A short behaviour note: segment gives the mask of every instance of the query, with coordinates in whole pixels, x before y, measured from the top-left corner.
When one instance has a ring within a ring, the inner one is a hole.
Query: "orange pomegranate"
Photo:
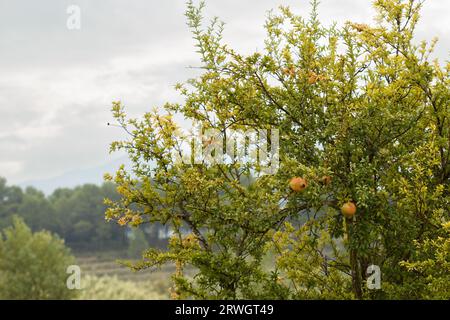
[[[304,179],[300,177],[295,177],[291,179],[289,183],[290,188],[295,192],[302,192],[307,186],[307,181]]]
[[[347,218],[351,218],[355,215],[356,211],[356,205],[352,202],[345,202],[341,208],[341,211],[343,215]]]

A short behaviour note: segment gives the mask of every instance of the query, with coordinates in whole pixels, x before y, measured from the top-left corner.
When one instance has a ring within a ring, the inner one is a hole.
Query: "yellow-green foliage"
[[[417,249],[415,257],[412,261],[407,261],[401,262],[401,265],[406,267],[408,271],[417,275],[416,277],[418,286],[423,293],[423,297],[429,299],[450,299],[450,222],[443,223],[444,233],[436,238],[426,239],[421,242],[415,241]]]
[[[167,250],[149,249],[135,269],[158,267],[166,263],[176,263],[172,298],[359,298],[423,298],[447,296],[448,278],[440,275],[442,263],[449,259],[441,250],[442,223],[449,220],[450,196],[450,64],[443,65],[429,58],[436,42],[416,44],[413,40],[422,2],[417,0],[375,0],[377,18],[373,24],[347,23],[340,27],[322,25],[318,19],[317,1],[312,1],[313,9],[309,18],[300,17],[284,6],[268,16],[265,26],[267,32],[266,47],[250,55],[240,54],[222,42],[223,24],[215,18],[206,26],[202,17],[203,2],[198,8],[190,0],[186,14],[200,54],[202,75],[176,86],[185,100],[180,104],[167,104],[161,109],[145,114],[142,119],[128,119],[120,102],[113,102],[113,115],[130,137],[126,140],[114,142],[110,151],[126,150],[133,164],[131,172],[121,167],[116,174],[105,177],[115,182],[122,197],[119,201],[108,200],[107,218],[123,225],[138,226],[145,222],[159,222],[175,230]],[[177,127],[173,114],[201,123],[204,129],[216,129],[224,134],[231,129],[277,129],[280,133],[280,168],[275,174],[265,176],[257,163],[242,164],[237,161],[211,165],[205,162],[193,164],[177,162],[173,155],[183,153],[180,142],[185,138]],[[372,264],[379,265],[382,275],[382,290],[366,290],[366,269]],[[290,192],[289,182],[292,177],[302,177],[309,182],[304,192]],[[349,200],[356,204],[357,211],[352,219],[342,217],[340,207]],[[265,255],[275,252],[275,265],[270,269],[263,267]],[[197,273],[192,279],[184,275],[185,266],[193,266]],[[439,293],[432,293],[426,288],[434,283]],[[423,255],[432,260],[423,270]],[[329,176],[332,183],[323,183],[323,176]]]

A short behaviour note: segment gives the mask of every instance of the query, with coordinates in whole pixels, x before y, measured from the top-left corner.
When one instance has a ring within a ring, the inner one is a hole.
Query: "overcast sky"
[[[13,184],[55,177],[67,173],[103,165],[118,157],[108,154],[108,144],[120,136],[120,130],[105,125],[111,120],[110,107],[113,100],[122,100],[132,115],[139,115],[167,101],[180,101],[172,85],[191,77],[193,70],[186,67],[198,64],[190,33],[187,29],[184,16],[185,0],[95,0],[42,0],[38,1],[18,0],[0,0],[0,174]],[[307,14],[309,10],[309,0],[207,0],[206,16],[218,16],[226,22],[225,39],[233,47],[246,52],[262,47],[264,36],[263,24],[267,11],[281,4],[289,5],[295,12]],[[427,0],[424,6],[417,36],[418,40],[438,36],[440,40],[435,54],[443,61],[448,59],[450,48],[450,0]],[[370,0],[321,0],[320,17],[326,23],[347,21],[368,22],[373,18]],[[66,26],[68,16],[66,9],[73,4],[81,8],[81,30],[68,30]]]

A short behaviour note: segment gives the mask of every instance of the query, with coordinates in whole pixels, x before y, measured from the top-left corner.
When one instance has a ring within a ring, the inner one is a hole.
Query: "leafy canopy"
[[[121,167],[114,176],[106,176],[117,184],[122,199],[108,202],[107,218],[131,226],[157,222],[170,226],[175,230],[166,250],[148,249],[135,269],[157,267],[167,263],[175,263],[173,298],[220,298],[449,298],[449,279],[439,269],[442,263],[448,263],[448,234],[443,227],[449,217],[450,183],[450,154],[449,63],[442,65],[429,57],[436,42],[416,44],[413,39],[422,2],[415,0],[377,0],[373,2],[378,15],[372,25],[347,22],[343,27],[322,25],[318,19],[316,1],[312,2],[312,12],[307,20],[285,7],[269,15],[265,24],[267,34],[264,50],[248,55],[240,54],[222,42],[223,24],[216,18],[205,24],[202,14],[203,2],[198,6],[188,2],[186,15],[201,59],[202,75],[175,86],[184,97],[183,104],[169,104],[138,119],[128,119],[121,102],[113,103],[113,116],[129,135],[129,139],[112,143],[111,150],[126,150],[134,166],[130,172]],[[278,129],[280,133],[280,168],[274,175],[262,175],[259,165],[250,163],[243,165],[234,161],[213,165],[204,162],[193,164],[176,162],[172,154],[185,152],[179,145],[185,139],[172,115],[177,115],[201,123],[204,129],[215,129],[224,134],[231,129]],[[382,274],[382,290],[368,290],[365,285],[367,267],[373,264],[380,266]],[[308,180],[308,187],[301,193],[292,193],[287,184],[295,175]],[[345,220],[339,208],[350,200],[358,207],[354,218]],[[196,274],[193,278],[185,276],[185,267],[192,267]],[[439,293],[428,290],[435,283],[439,283]],[[323,183],[323,176],[331,177],[331,183]]]
[[[68,266],[74,264],[74,258],[65,246],[62,240],[46,231],[33,233],[27,225],[20,218],[14,217],[13,226],[4,229],[0,236],[0,299],[68,299],[73,298],[76,294],[73,290],[69,290],[66,285],[66,280],[68,276],[66,272]]]

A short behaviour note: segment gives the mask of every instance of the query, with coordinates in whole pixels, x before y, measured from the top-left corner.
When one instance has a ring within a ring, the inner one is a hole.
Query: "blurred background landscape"
[[[47,196],[42,191],[32,187],[23,188],[7,185],[5,178],[0,178],[0,229],[4,230],[13,224],[14,217],[19,217],[34,233],[46,230],[64,240],[65,246],[69,248],[75,259],[74,264],[79,265],[82,273],[82,285],[88,289],[81,291],[79,298],[87,299],[153,299],[168,298],[171,267],[160,270],[153,270],[134,272],[127,267],[120,264],[118,260],[133,260],[140,259],[142,252],[150,246],[157,247],[164,247],[169,234],[167,229],[159,225],[151,225],[137,229],[122,227],[113,222],[105,221],[104,213],[106,208],[103,202],[104,198],[118,199],[114,184],[107,183],[100,185],[87,184],[74,188],[65,188],[57,189]],[[26,247],[20,250],[27,253]]]

